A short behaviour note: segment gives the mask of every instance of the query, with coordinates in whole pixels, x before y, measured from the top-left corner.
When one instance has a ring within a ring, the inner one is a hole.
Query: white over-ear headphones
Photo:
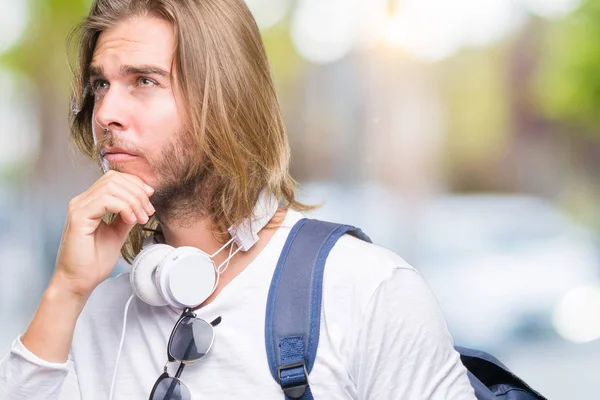
[[[175,248],[163,243],[157,243],[160,237],[152,236],[146,239],[142,250],[133,261],[130,276],[130,281],[134,294],[148,304],[155,306],[163,306],[168,305],[175,308],[193,308],[201,304],[213,293],[216,288],[223,264],[217,267],[211,258],[235,241],[238,249],[229,255],[227,261],[239,251],[248,251],[258,240],[258,233],[271,219],[277,210],[278,202],[275,196],[264,191],[260,195],[251,218],[245,220],[237,227],[228,229],[233,238],[211,256],[198,248],[186,246]]]

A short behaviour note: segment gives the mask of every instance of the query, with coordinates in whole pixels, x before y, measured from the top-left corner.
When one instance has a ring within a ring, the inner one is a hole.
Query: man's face
[[[171,68],[175,43],[172,25],[163,20],[149,17],[135,17],[121,22],[100,34],[90,66],[90,85],[95,95],[94,118],[94,130],[100,154],[111,168],[138,176],[157,191],[175,185],[188,168],[190,159],[194,154],[194,144],[183,134],[182,113],[176,101],[176,88],[171,86],[171,78],[175,73]],[[110,130],[106,134],[104,128]]]

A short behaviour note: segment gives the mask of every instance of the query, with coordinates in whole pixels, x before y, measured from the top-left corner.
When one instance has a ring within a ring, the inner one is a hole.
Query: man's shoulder
[[[384,247],[364,241],[350,235],[344,235],[333,247],[327,260],[324,277],[324,295],[333,300],[337,298],[351,303],[359,309],[364,309],[376,291],[382,284],[398,274],[412,275],[416,273],[415,269],[396,253]]]
[[[327,262],[327,268],[334,269],[340,274],[345,274],[370,275],[381,279],[385,279],[398,270],[405,270],[414,272],[416,270],[410,265],[399,255],[393,251],[382,246],[359,239],[351,235],[347,234],[340,238],[332,249]]]

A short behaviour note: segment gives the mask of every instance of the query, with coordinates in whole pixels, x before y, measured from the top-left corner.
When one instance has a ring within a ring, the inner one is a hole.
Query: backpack
[[[322,292],[322,284],[325,262],[330,251],[339,238],[347,233],[367,242],[372,242],[360,229],[350,226],[304,218],[297,222],[291,230],[281,254],[273,276],[269,291],[266,310],[265,331],[266,348],[270,371],[276,382],[281,386],[286,399],[313,400],[308,378],[314,364],[319,338]],[[483,352],[456,346],[478,400],[546,400],[543,396],[530,387],[493,356]]]

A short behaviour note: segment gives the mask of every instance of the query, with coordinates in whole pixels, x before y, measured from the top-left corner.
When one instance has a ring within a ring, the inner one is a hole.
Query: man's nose
[[[110,88],[102,96],[98,96],[95,101],[95,123],[100,126],[96,127],[98,132],[100,132],[104,129],[108,129],[112,131],[126,131],[129,126],[129,121],[127,101],[128,94],[123,88],[122,90],[115,86]]]

